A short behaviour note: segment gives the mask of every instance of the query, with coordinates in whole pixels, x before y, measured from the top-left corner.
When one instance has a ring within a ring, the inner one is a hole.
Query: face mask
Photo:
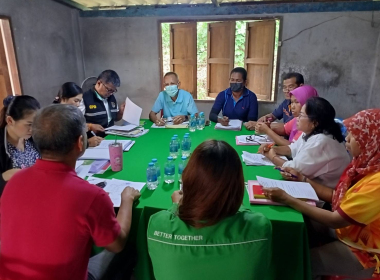
[[[165,87],[165,91],[170,97],[174,97],[177,94],[178,90],[178,86],[176,85],[170,85]]]
[[[234,92],[240,92],[243,88],[243,86],[244,88],[243,83],[230,83],[230,87],[233,93]]]

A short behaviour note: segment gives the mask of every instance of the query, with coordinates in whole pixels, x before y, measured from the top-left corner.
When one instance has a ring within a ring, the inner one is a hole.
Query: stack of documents
[[[120,207],[121,201],[121,194],[125,187],[129,186],[139,191],[144,187],[145,183],[139,182],[135,182],[120,180],[114,179],[110,180],[92,177],[91,177],[87,179],[88,182],[95,185],[100,183],[104,183],[105,185],[103,189],[108,193],[110,198],[113,203],[114,207]]]
[[[215,129],[226,130],[232,130],[239,131],[241,130],[242,122],[241,120],[229,120],[229,124],[226,126],[221,125],[223,124],[218,123],[215,125]]]
[[[236,145],[253,145],[270,144],[274,143],[272,139],[265,135],[239,135],[241,136],[236,136]]]
[[[115,142],[114,140],[103,140],[100,144],[99,146],[91,148],[86,149],[85,153],[78,159],[82,160],[110,160],[109,149],[109,144],[111,144]],[[134,145],[135,141],[129,140],[118,140],[117,143],[122,143],[123,147],[123,151],[129,151],[132,146]]]
[[[242,159],[247,166],[275,166],[271,161],[264,156],[265,155],[255,153],[251,153],[244,151],[243,152]],[[279,157],[284,160],[287,160],[287,158],[283,156]]]

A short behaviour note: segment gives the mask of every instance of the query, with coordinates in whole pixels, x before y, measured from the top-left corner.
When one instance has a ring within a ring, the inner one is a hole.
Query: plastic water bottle
[[[157,188],[158,183],[157,178],[157,172],[153,162],[151,162],[148,164],[147,173],[147,187],[149,190],[153,190]]]
[[[197,126],[197,122],[196,118],[194,114],[193,113],[190,117],[189,122],[189,130],[190,132],[194,132],[195,131]]]
[[[181,159],[181,161],[178,166],[178,178],[180,183],[182,183],[182,176],[183,170],[184,170],[186,166],[186,162],[187,158],[186,156],[182,156]]]
[[[172,137],[176,138],[178,145],[178,152],[180,149],[181,144],[178,138],[178,135],[176,134]]]
[[[175,170],[175,166],[172,157],[168,157],[167,160],[166,164],[165,162],[164,173],[164,177],[165,183],[166,183],[170,184],[174,182]]]
[[[204,112],[200,112],[199,117],[198,115],[197,128],[199,130],[203,130],[205,127],[205,121]]]
[[[161,181],[161,170],[158,162],[156,158],[154,158],[153,160],[152,158],[152,163],[154,163],[154,167],[156,168],[157,176],[157,180],[159,185]]]
[[[178,155],[178,139],[177,139],[174,137],[172,137],[170,143],[170,156],[174,159],[176,159]]]
[[[190,155],[191,142],[190,141],[189,135],[187,135],[185,134],[183,139],[182,142],[182,157],[189,157]]]

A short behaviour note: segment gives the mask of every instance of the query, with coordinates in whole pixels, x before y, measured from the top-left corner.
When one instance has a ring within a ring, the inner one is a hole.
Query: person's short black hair
[[[304,84],[304,78],[302,74],[295,72],[290,72],[292,73],[288,73],[284,75],[283,80],[287,80],[293,78],[297,79],[296,80],[296,83],[299,87],[302,84]]]
[[[164,78],[170,75],[174,75],[176,77],[177,81],[179,81],[179,77],[177,73],[173,72],[167,72],[164,76]]]
[[[67,99],[69,99],[75,97],[80,94],[83,94],[83,89],[73,82],[65,82],[61,87],[53,103],[58,104],[62,102],[62,100]]]
[[[98,76],[97,81],[101,80],[102,81],[105,83],[110,83],[114,85],[115,87],[119,87],[120,85],[120,79],[117,73],[113,70],[105,70]]]
[[[86,134],[86,122],[84,116],[80,110],[75,106],[65,104],[59,105],[53,104],[43,109],[37,114],[32,126],[32,136],[38,150],[40,151],[41,155],[47,154],[58,157],[66,155],[70,153],[77,142],[79,137]]]
[[[335,122],[335,117],[336,113],[334,108],[326,99],[319,97],[312,97],[307,100],[305,106],[305,111],[310,121],[315,123],[316,125],[313,131],[309,134],[304,137],[305,141],[313,135],[320,134],[322,133],[328,135],[332,135],[334,139],[341,143],[344,139],[339,124]]]
[[[248,80],[247,79],[247,72],[245,68],[241,67],[237,67],[235,68],[230,72],[230,76],[234,73],[239,73],[241,74],[244,81]]]

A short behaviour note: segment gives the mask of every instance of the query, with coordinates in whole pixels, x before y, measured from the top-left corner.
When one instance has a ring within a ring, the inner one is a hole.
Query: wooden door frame
[[[163,82],[163,64],[162,41],[162,32],[161,23],[176,23],[199,22],[208,22],[229,21],[233,20],[234,21],[260,20],[265,20],[274,19],[280,21],[279,36],[279,42],[283,41],[282,40],[283,22],[283,16],[277,15],[272,16],[256,17],[249,16],[237,17],[216,17],[218,18],[208,17],[197,18],[191,17],[175,17],[168,19],[157,19],[158,29],[157,27],[159,45],[158,46],[159,61],[160,87],[159,91],[160,93]],[[258,101],[261,103],[276,103],[279,92],[277,84],[280,78],[279,76],[280,70],[279,64],[281,57],[281,45],[279,44],[277,56],[277,66],[275,75],[275,84],[276,86],[274,94],[273,100],[267,101]],[[196,99],[197,102],[204,103],[214,103],[214,100],[200,100]]]
[[[13,33],[12,24],[11,18],[8,16],[4,16],[0,15],[0,21],[5,20],[9,26],[9,31],[8,34],[3,34],[3,39],[9,39],[7,40],[3,40],[4,42],[4,47],[6,51],[7,54],[8,52],[7,58],[7,62],[11,62],[11,65],[8,64],[9,71],[9,75],[11,80],[11,84],[13,92],[12,93],[16,95],[22,95],[23,93],[23,89],[22,84],[19,73],[19,67],[16,50],[15,46],[15,42]],[[10,57],[8,60],[8,56]]]

